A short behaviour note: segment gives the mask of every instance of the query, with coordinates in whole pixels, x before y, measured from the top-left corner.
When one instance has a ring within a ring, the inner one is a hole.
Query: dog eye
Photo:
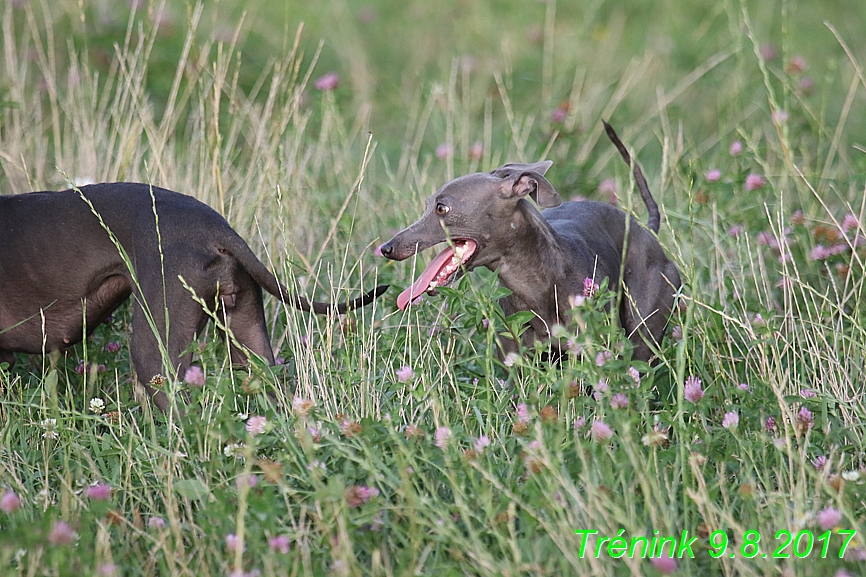
[[[445,215],[450,211],[450,207],[439,202],[436,206],[436,213],[441,216]]]

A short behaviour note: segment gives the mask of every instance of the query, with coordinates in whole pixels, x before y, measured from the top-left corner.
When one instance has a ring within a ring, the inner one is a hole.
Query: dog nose
[[[393,255],[394,249],[393,245],[390,241],[384,244],[383,244],[377,249],[377,253],[378,253],[387,258],[389,258]]]

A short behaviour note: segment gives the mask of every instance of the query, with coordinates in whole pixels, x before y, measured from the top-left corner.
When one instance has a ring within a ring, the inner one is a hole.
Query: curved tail
[[[354,309],[369,305],[389,288],[389,285],[379,285],[374,289],[366,293],[361,296],[346,302],[336,303],[327,303],[315,301],[310,301],[305,297],[301,295],[273,294],[285,302],[307,312],[311,311],[320,314],[336,313],[341,314]],[[286,288],[278,283],[282,290]]]
[[[630,154],[621,141],[614,130],[606,121],[602,120],[607,136],[613,143],[626,163],[633,169],[634,177],[642,198],[647,208],[649,214],[647,224],[648,228],[658,234],[660,227],[660,214],[658,206],[653,197],[650,191],[646,180],[638,164],[632,161]]]
[[[319,314],[343,314],[347,312],[370,304],[388,289],[390,285],[381,285],[359,297],[346,302],[334,303],[311,301],[302,295],[296,294],[283,285],[265,266],[252,251],[243,239],[235,233],[222,240],[228,245],[227,250],[253,278],[262,288],[285,303],[307,312],[313,312]]]

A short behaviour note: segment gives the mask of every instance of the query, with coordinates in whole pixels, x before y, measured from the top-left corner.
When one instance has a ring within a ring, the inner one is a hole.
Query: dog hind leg
[[[232,362],[241,365],[247,364],[248,360],[247,350],[261,357],[271,365],[275,364],[275,360],[268,333],[263,308],[263,294],[260,286],[244,268],[238,266],[233,272],[231,280],[220,284],[220,312],[225,314],[227,325],[235,340],[226,338]]]
[[[173,274],[166,270],[165,295],[163,299],[163,279],[158,277],[140,280],[141,292],[136,291],[133,313],[130,349],[133,364],[140,382],[159,409],[164,412],[168,410],[169,400],[165,393],[155,388],[149,383],[154,376],[161,375],[168,378],[172,373],[176,373],[179,379],[183,379],[191,360],[191,353],[185,352],[196,336],[205,326],[208,318],[199,304],[194,301],[187,290]],[[171,308],[171,315],[166,319],[166,308]],[[209,295],[198,295],[205,298]]]
[[[674,295],[680,284],[680,278],[677,269],[671,262],[665,266],[651,267],[639,274],[626,274],[624,280],[624,291],[621,316],[621,322],[634,346],[633,358],[648,362],[653,357],[653,348],[660,345],[674,302]],[[629,290],[637,285],[641,290]]]

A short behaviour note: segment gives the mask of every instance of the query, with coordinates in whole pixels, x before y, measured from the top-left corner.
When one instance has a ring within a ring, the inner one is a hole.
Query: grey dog
[[[668,258],[654,234],[660,229],[660,213],[641,171],[610,126],[604,122],[606,132],[634,173],[635,181],[649,213],[648,230],[615,206],[593,201],[563,202],[555,189],[543,176],[552,164],[549,160],[532,164],[507,164],[487,173],[473,173],[445,183],[428,201],[423,216],[380,247],[381,255],[399,261],[444,241],[450,243],[421,274],[418,280],[398,297],[398,305],[402,310],[423,293],[452,282],[459,273],[483,266],[498,271],[500,283],[512,292],[500,302],[506,316],[521,310],[536,313],[523,337],[524,343],[549,339],[551,327],[571,318],[569,297],[584,294],[585,278],[596,284],[607,278],[611,288],[624,287],[619,317],[634,346],[633,357],[647,362],[653,357],[652,347],[660,342],[681,281],[676,265]],[[503,348],[514,351],[518,343],[505,341]]]
[[[191,360],[186,348],[204,328],[209,316],[182,284],[181,277],[205,303],[212,303],[242,348],[228,341],[232,362],[244,365],[249,351],[275,364],[264,317],[262,288],[291,306],[318,313],[341,312],[369,304],[387,288],[382,286],[344,305],[313,302],[292,293],[273,276],[220,214],[192,197],[138,182],[89,185],[77,190],[0,196],[0,360],[12,361],[14,352],[37,354],[64,348],[80,341],[133,294],[134,300],[130,353],[137,376],[161,411],[168,409],[168,396],[147,384],[155,376],[163,373],[166,360],[182,375]]]

